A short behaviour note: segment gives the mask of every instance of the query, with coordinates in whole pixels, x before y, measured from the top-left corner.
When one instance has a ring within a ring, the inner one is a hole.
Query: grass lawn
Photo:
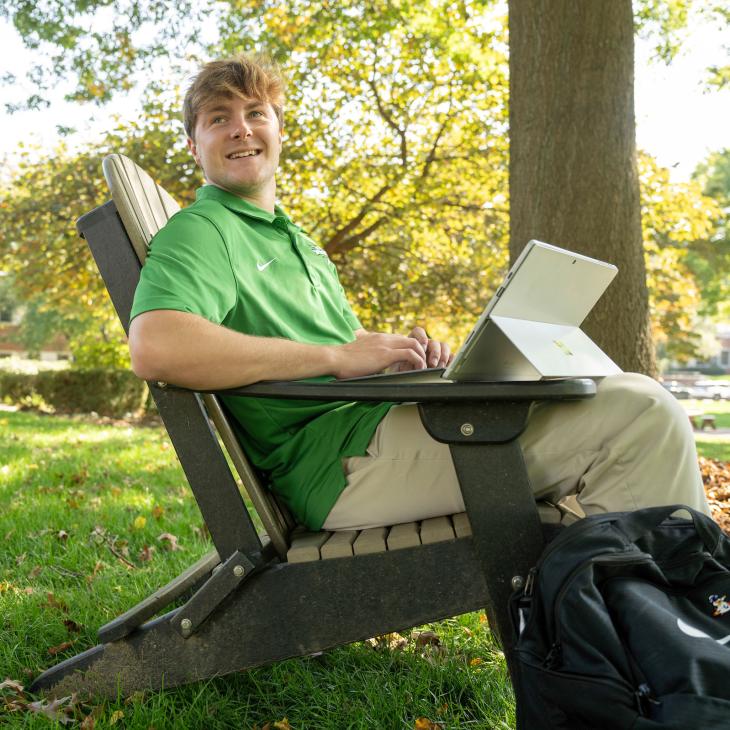
[[[730,462],[730,401],[724,400],[690,400],[680,401],[688,412],[700,412],[707,415],[714,415],[717,429],[721,430],[726,429],[728,433],[718,433],[708,430],[695,432],[695,437],[699,454],[706,457]]]
[[[96,629],[168,581],[210,549],[201,518],[164,432],[159,428],[92,424],[83,420],[0,411],[0,535],[4,540],[0,560],[0,683],[6,677],[26,685],[43,669],[96,644]],[[319,657],[299,659],[166,692],[151,693],[113,702],[86,702],[76,707],[72,726],[154,729],[261,728],[303,730],[362,728],[381,730],[409,728],[512,728],[515,710],[502,654],[495,647],[482,614],[472,613],[425,627],[436,634],[440,643],[421,646],[406,632],[404,648],[374,648],[365,642],[330,651]],[[0,726],[44,729],[54,724],[43,713],[11,712],[5,701],[14,693],[7,687],[0,689]]]

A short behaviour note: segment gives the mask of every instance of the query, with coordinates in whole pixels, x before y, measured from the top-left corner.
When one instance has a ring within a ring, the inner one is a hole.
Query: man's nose
[[[250,128],[245,119],[246,118],[241,118],[235,126],[231,133],[232,138],[236,139],[245,138],[251,136],[252,132]]]

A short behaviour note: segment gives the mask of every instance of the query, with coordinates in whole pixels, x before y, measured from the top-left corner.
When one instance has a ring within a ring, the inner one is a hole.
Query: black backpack
[[[569,728],[577,730],[675,728],[679,730],[730,728],[730,541],[709,517],[688,508],[692,520],[669,518],[681,505],[591,516],[568,527],[547,548],[510,604],[516,635],[514,680],[518,706],[518,729]]]

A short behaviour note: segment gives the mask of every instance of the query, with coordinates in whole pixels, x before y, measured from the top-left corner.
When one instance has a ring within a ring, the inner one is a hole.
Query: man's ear
[[[189,137],[187,139],[187,145],[189,150],[195,161],[198,165],[202,166],[200,160],[197,150],[197,147],[193,139]]]

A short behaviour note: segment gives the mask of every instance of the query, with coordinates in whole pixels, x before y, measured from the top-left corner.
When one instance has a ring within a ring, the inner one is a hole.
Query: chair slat
[[[295,533],[292,537],[292,544],[287,554],[287,562],[292,563],[316,561],[321,558],[320,548],[331,535],[327,532],[308,532],[303,531]]]
[[[467,537],[472,535],[472,532],[467,513],[463,512],[452,516],[452,520],[456,537]]]
[[[353,544],[359,533],[354,530],[332,532],[330,538],[325,542],[320,551],[322,560],[341,557],[348,557],[353,555]]]
[[[428,544],[447,540],[455,538],[454,529],[449,515],[442,517],[436,517],[421,521],[421,540],[422,544]]]
[[[377,527],[363,530],[355,541],[353,547],[354,555],[361,555],[386,551],[386,539],[388,528],[384,527]]]
[[[387,546],[388,550],[394,550],[421,545],[419,526],[415,521],[408,523],[403,523],[395,525],[391,528],[387,538]]]

